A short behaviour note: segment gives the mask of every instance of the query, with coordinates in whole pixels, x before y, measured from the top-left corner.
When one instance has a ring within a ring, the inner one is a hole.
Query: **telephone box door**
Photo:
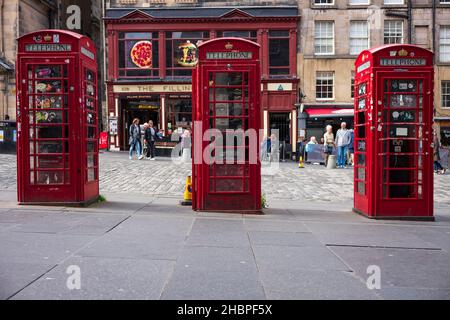
[[[74,164],[71,155],[77,152],[74,148],[73,140],[75,136],[73,121],[74,117],[72,113],[76,110],[73,99],[74,84],[72,82],[73,74],[74,58],[69,57],[57,59],[45,58],[21,59],[22,70],[20,87],[21,93],[22,114],[21,131],[23,141],[29,143],[22,143],[20,153],[24,160],[20,164],[20,179],[24,179],[21,198],[31,202],[35,199],[39,201],[44,197],[51,198],[59,202],[71,199],[76,191],[77,181],[73,181],[77,176],[74,170]],[[29,161],[29,165],[25,164]]]
[[[255,63],[245,65],[234,65],[230,68],[205,66],[201,69],[203,79],[207,79],[203,84],[204,104],[202,127],[204,131],[203,156],[206,165],[202,166],[203,174],[205,178],[204,198],[204,206],[210,210],[260,210],[260,170],[258,140],[258,132],[260,125],[260,114],[258,101],[259,89],[255,80],[257,76]],[[218,148],[218,144],[224,146]]]
[[[378,86],[379,90],[377,98],[378,106],[378,118],[382,118],[377,129],[377,149],[378,163],[376,175],[380,180],[377,198],[383,200],[375,203],[375,212],[383,212],[390,215],[397,216],[432,215],[432,178],[429,173],[432,169],[433,154],[430,148],[431,139],[432,107],[430,98],[432,89],[428,86],[431,82],[431,72],[409,72],[403,76],[392,72],[379,72],[378,77]],[[415,200],[414,211],[407,209],[412,207],[411,202]]]

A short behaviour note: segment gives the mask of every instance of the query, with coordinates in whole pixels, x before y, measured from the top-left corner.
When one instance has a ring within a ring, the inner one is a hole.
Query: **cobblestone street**
[[[157,161],[137,160],[130,161],[126,153],[105,152],[100,155],[100,191],[108,193],[131,193],[160,196],[180,196],[183,191],[186,176],[191,173],[191,165],[187,163],[174,163],[168,158],[158,158]],[[293,162],[282,162],[273,174],[266,174],[263,169],[262,188],[268,199],[284,200],[312,200],[317,202],[352,203],[353,195],[352,169],[342,169],[328,170],[319,165],[306,165],[304,169],[299,169],[297,164]],[[14,155],[0,155],[0,190],[16,190],[16,159]],[[450,173],[443,175],[435,175],[435,202],[441,205],[450,205]]]

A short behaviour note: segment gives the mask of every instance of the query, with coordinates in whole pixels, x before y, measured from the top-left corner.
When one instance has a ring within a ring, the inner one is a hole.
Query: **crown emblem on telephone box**
[[[225,45],[225,47],[228,51],[229,50],[233,49],[233,44],[229,42]]]
[[[403,49],[399,51],[398,54],[398,55],[403,57],[406,56],[407,56],[408,52],[404,49]]]

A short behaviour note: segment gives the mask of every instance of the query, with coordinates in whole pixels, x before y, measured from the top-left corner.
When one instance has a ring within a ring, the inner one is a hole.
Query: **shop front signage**
[[[166,85],[156,84],[154,85],[114,85],[113,88],[114,93],[138,93],[159,92],[192,92],[192,84],[178,85]]]
[[[114,117],[110,117],[112,118],[109,118],[109,132],[112,136],[113,135],[117,134],[118,130],[118,119]]]
[[[268,89],[268,91],[292,91],[292,83],[268,83],[267,87]]]

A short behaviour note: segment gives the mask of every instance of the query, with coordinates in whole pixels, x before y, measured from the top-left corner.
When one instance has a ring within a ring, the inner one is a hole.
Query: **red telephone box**
[[[433,220],[433,151],[432,147],[433,95],[433,53],[420,47],[409,45],[388,45],[362,51],[356,60],[354,101],[355,119],[354,211],[372,218],[385,218]]]
[[[24,204],[55,203],[74,204],[86,204],[96,200],[99,194],[98,153],[97,63],[94,43],[87,37],[72,32],[57,30],[43,30],[24,35],[18,39],[17,78],[17,123],[18,199],[19,203]]]
[[[261,210],[261,166],[259,156],[259,131],[262,121],[260,107],[260,77],[259,44],[239,38],[220,38],[207,41],[199,45],[199,62],[193,74],[193,99],[194,103],[193,116],[193,209],[201,211],[214,211],[255,213]]]

